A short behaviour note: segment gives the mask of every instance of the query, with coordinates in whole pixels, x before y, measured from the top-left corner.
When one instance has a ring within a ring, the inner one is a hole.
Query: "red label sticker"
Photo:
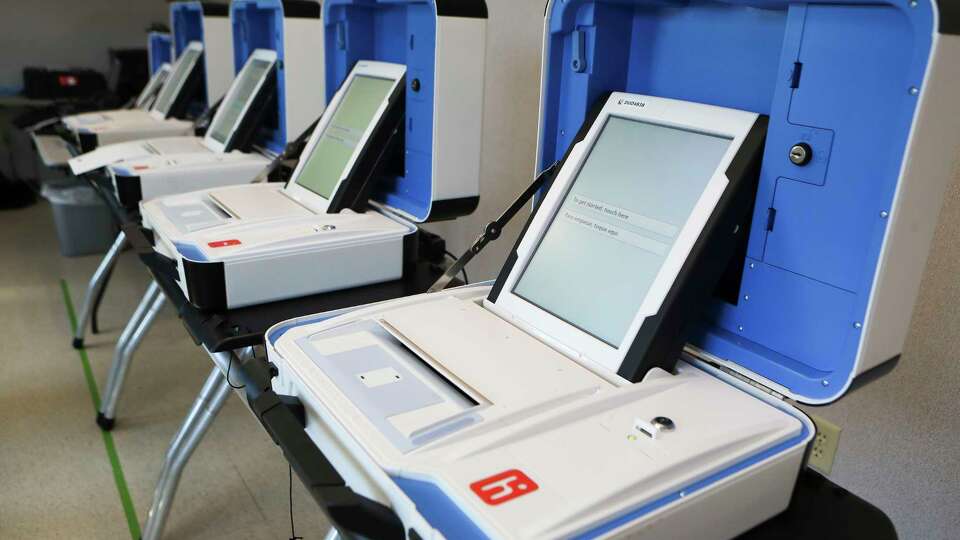
[[[208,246],[212,248],[218,248],[239,245],[241,244],[241,241],[237,239],[229,239],[225,240],[210,242],[209,241]]]
[[[523,472],[517,469],[511,469],[470,484],[471,490],[488,505],[498,505],[537,490],[539,486]]]
[[[149,166],[145,165],[135,165],[134,167],[133,165],[133,170],[146,170],[150,168]]]
[[[62,87],[70,87],[77,86],[79,82],[77,78],[78,77],[66,75],[60,75],[58,78],[59,85]]]

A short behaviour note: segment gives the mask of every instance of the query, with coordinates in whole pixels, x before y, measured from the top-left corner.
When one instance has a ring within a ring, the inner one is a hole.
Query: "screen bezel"
[[[729,183],[726,172],[759,115],[754,113],[669,99],[622,93],[612,93],[584,139],[573,148],[516,249],[517,258],[495,301],[484,301],[489,309],[527,331],[542,338],[562,352],[604,369],[616,372],[645,320],[658,312],[666,296]],[[514,293],[514,289],[554,219],[607,122],[611,116],[732,139],[684,225],[652,285],[619,344],[611,345]]]
[[[163,63],[151,77],[140,93],[135,103],[135,108],[149,110],[163,86],[172,70],[170,63]]]
[[[398,85],[402,84],[406,70],[405,65],[373,61],[359,61],[330,101],[313,132],[291,177],[285,188],[287,195],[303,205],[318,213],[325,213],[329,207],[330,203],[344,186],[344,182],[352,171],[363,149],[368,143],[376,127],[388,108],[391,96],[395,93]],[[358,143],[340,178],[335,185],[328,199],[298,184],[298,180],[320,138],[335,115],[353,80],[359,76],[364,76],[392,80],[393,83],[384,97]]]
[[[237,128],[242,124],[245,117],[256,100],[270,76],[276,65],[277,57],[276,51],[268,49],[256,49],[249,56],[241,69],[236,75],[219,108],[211,121],[204,138],[204,145],[215,152],[221,153],[228,147],[236,133]],[[246,71],[251,68],[255,61],[265,61],[270,64],[268,68],[257,82],[255,89],[245,102],[243,108],[234,125],[223,142],[218,141],[213,137],[214,127],[221,114],[225,114],[225,105],[233,99],[239,91],[239,82]]]
[[[203,43],[199,41],[191,41],[183,51],[178,59],[173,63],[171,72],[160,91],[161,94],[167,85],[174,82],[173,76],[179,65],[186,58],[186,54],[190,51],[195,51],[199,53],[194,58],[186,77],[180,80],[174,91],[174,98],[171,105],[176,101],[176,98],[183,89],[190,77],[190,72],[195,69],[197,64],[203,55],[204,49]],[[156,120],[164,120],[168,113],[157,109],[159,102],[160,93],[157,98],[154,102],[149,112]]]

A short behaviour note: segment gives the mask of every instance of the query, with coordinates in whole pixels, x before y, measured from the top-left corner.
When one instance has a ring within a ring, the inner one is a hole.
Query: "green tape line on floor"
[[[140,540],[141,532],[136,512],[130,494],[112,435],[109,431],[100,430],[101,432],[107,456],[110,463],[121,504],[126,518],[131,537],[135,540]],[[96,412],[100,410],[100,395],[85,348],[80,348],[78,351],[86,383]],[[64,302],[69,320],[71,331],[75,333],[76,327],[76,317],[70,294],[69,286],[65,280],[61,279],[60,281]]]

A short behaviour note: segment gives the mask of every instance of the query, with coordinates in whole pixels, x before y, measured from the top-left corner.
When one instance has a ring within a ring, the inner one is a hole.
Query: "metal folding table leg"
[[[142,540],[157,540],[161,537],[183,469],[199,442],[200,442],[223,405],[231,389],[224,375],[218,367],[214,367],[181,427],[175,435],[167,452],[144,528]]]
[[[120,253],[126,244],[126,238],[123,232],[120,232],[98,267],[88,284],[78,319],[72,344],[75,349],[83,348],[85,334],[96,300],[103,286],[107,275],[116,262]]]
[[[118,340],[96,421],[103,430],[110,430],[114,427],[116,407],[119,397],[133,354],[148,331],[166,301],[157,283],[152,283],[145,294],[139,306]]]
[[[90,315],[90,331],[94,334],[100,334],[99,317],[99,310],[114,271],[116,267],[115,263],[109,269],[103,279],[102,284],[94,300]]]

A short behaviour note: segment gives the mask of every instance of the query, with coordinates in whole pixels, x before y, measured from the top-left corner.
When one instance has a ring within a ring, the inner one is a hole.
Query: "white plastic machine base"
[[[72,117],[65,117],[63,121],[66,128],[79,134],[91,134],[97,137],[98,147],[127,141],[142,139],[191,135],[194,130],[194,124],[190,121],[172,118],[159,120],[153,117],[149,112],[140,110],[120,110],[105,112],[88,113]]]
[[[345,210],[337,214],[315,213],[289,199],[272,197],[284,188],[281,183],[246,185],[194,192],[148,201],[142,204],[143,225],[154,231],[157,251],[177,261],[181,287],[192,302],[189,283],[194,279],[185,268],[185,262],[223,264],[224,283],[202,284],[226,289],[226,309],[398,279],[402,276],[404,237],[417,231],[415,225],[385,211],[372,210],[362,213]],[[209,195],[229,193],[236,190],[247,198],[258,200],[249,190],[263,190],[264,207],[255,215],[237,215]],[[291,207],[271,209],[267,201],[286,200]]]
[[[238,151],[219,153],[207,151],[159,156],[153,156],[130,160],[108,167],[110,175],[114,182],[115,189],[120,190],[119,183],[132,180],[126,177],[135,177],[139,181],[142,198],[146,199],[197,190],[249,182],[255,179],[271,161],[267,157],[259,153],[246,153]]]
[[[152,156],[165,156],[189,153],[213,154],[213,152],[203,144],[203,139],[192,135],[186,136],[177,136],[150,138],[107,145],[102,145],[94,150],[72,158],[69,163],[72,172],[77,175],[83,174],[109,165],[126,161],[148,158]]]
[[[488,537],[503,538],[611,537],[630,533],[632,538],[731,538],[787,508],[813,425],[802,413],[773,396],[729,376],[703,360],[686,357],[672,374],[656,368],[636,385],[565,356],[481,306],[489,286],[463,288],[370,306],[327,320],[320,316],[282,323],[267,332],[268,358],[280,370],[273,391],[299,398],[307,410],[306,432],[356,492],[389,506],[423,538]],[[439,530],[421,514],[438,501],[411,500],[411,483],[435,487],[464,514],[462,522]],[[379,401],[384,385],[394,385],[395,400]],[[671,418],[674,429],[659,429],[651,418]]]

